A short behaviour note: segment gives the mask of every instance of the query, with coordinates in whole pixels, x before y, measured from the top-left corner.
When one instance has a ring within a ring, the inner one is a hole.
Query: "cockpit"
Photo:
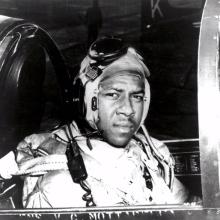
[[[0,183],[1,190],[0,195],[0,215],[11,216],[15,215],[52,216],[93,219],[98,218],[129,218],[186,219],[200,219],[218,218],[220,201],[219,175],[219,148],[220,138],[218,133],[220,121],[219,85],[219,22],[220,6],[217,1],[181,1],[143,0],[139,2],[129,0],[125,1],[100,1],[99,6],[102,12],[102,22],[98,30],[98,35],[113,35],[123,38],[127,43],[135,45],[148,64],[151,74],[149,81],[151,88],[151,103],[146,125],[150,134],[167,145],[175,161],[175,176],[188,188],[190,193],[201,199],[199,203],[194,202],[181,205],[115,207],[69,208],[37,210],[23,209],[20,200],[22,183],[19,179],[9,183],[13,189],[8,188],[13,195],[8,197],[9,193],[5,188],[5,182]],[[0,157],[12,150],[27,135],[51,129],[58,125],[71,120],[74,109],[72,83],[79,69],[80,60],[84,57],[88,49],[89,29],[86,25],[86,9],[91,1],[59,1],[37,2],[23,0],[19,2],[3,1],[0,5],[0,130]]]

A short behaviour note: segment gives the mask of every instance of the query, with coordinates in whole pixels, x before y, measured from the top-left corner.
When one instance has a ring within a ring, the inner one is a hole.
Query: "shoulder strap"
[[[167,185],[172,189],[174,178],[174,167],[175,163],[173,157],[170,155],[167,157],[163,154],[162,153],[155,145],[152,140],[147,130],[143,124],[141,127],[143,131],[147,144],[150,148],[158,162],[160,163],[163,169],[164,175],[164,179]],[[146,147],[146,145],[143,146]]]

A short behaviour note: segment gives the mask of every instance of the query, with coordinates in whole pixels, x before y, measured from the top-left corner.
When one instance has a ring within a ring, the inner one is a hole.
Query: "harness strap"
[[[148,144],[158,161],[163,167],[164,173],[164,179],[169,188],[172,189],[174,180],[174,167],[175,163],[173,158],[171,156],[167,159],[163,156],[155,146],[152,141],[148,132],[144,125],[141,125],[141,127],[143,131],[146,138],[146,140]],[[166,168],[168,165],[169,169]]]

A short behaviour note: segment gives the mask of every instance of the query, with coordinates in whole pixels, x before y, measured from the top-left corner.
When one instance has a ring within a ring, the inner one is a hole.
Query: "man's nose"
[[[121,99],[120,105],[118,109],[117,113],[121,114],[125,114],[123,115],[130,117],[128,116],[133,116],[135,112],[134,111],[133,105],[132,102],[129,97],[125,97],[125,99],[124,97],[122,101]]]

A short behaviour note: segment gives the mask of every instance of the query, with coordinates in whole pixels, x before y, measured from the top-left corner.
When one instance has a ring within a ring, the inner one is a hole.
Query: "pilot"
[[[51,132],[31,135],[19,143],[15,151],[8,154],[0,160],[0,174],[4,180],[20,174],[24,179],[23,196],[23,207],[30,208],[47,208],[70,207],[141,205],[166,204],[181,204],[188,200],[188,192],[185,188],[174,176],[174,161],[167,147],[161,142],[149,136],[144,124],[148,111],[150,100],[150,88],[147,78],[150,74],[142,58],[133,47],[126,47],[120,38],[101,38],[94,42],[89,49],[88,54],[81,63],[80,70],[73,83],[77,91],[83,91],[83,101],[80,105],[79,98],[74,98],[79,113],[75,120],[60,127]]]

